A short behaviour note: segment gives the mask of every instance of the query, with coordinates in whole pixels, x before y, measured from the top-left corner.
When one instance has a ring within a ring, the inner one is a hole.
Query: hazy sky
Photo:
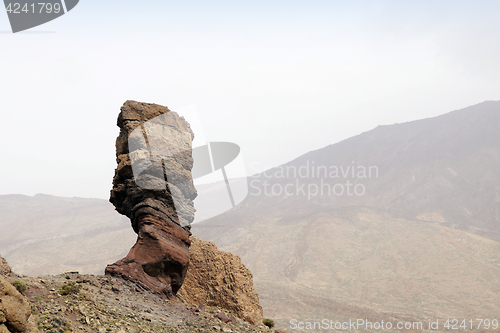
[[[196,105],[207,138],[212,141],[230,141],[240,145],[249,174],[282,164],[302,154],[342,140],[381,125],[431,117],[488,100],[500,100],[500,1],[137,1],[104,1],[82,0],[72,11],[56,20],[22,33],[12,35],[6,12],[0,10],[0,49],[1,133],[0,195],[15,193],[108,198],[115,166],[114,142],[117,135],[116,119],[122,104],[128,99],[165,105],[174,111],[190,105]]]

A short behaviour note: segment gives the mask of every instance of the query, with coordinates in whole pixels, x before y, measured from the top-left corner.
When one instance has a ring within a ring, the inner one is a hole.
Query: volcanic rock
[[[0,276],[0,332],[10,333],[38,332],[38,331],[29,320],[31,313],[31,307],[27,300],[17,291],[15,287],[10,284],[4,277]]]
[[[192,235],[189,252],[190,258],[190,265],[183,285],[178,294],[179,298],[190,304],[197,304],[202,303],[208,306],[215,306],[225,310],[235,316],[252,324],[257,325],[261,323],[263,318],[263,312],[258,295],[254,288],[252,274],[243,264],[238,256],[231,253],[218,250],[215,244],[204,241]]]
[[[191,170],[194,162],[191,154],[194,135],[188,123],[176,113],[161,105],[126,101],[122,107],[117,124],[120,128],[120,133],[116,141],[117,164],[110,199],[118,212],[130,218],[133,229],[138,235],[137,241],[126,257],[107,267],[105,271],[107,275],[119,276],[143,286],[172,299],[183,283],[189,262],[190,224],[194,218],[195,209],[192,200],[198,195],[192,181]]]

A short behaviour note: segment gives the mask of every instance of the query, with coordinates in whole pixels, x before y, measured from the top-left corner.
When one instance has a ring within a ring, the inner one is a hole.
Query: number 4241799
[[[465,319],[461,321],[457,319],[449,319],[444,323],[444,328],[453,330],[460,329],[491,329],[489,328],[496,329],[499,327],[499,323],[497,319],[490,320],[488,319],[476,319],[475,321],[471,319],[467,321]]]
[[[26,2],[22,8],[20,3],[9,3],[6,8],[6,10],[9,14],[14,13],[14,14],[31,13],[59,13],[61,10],[61,5],[58,3],[53,4],[51,3],[36,3],[38,4],[33,3],[29,5]]]

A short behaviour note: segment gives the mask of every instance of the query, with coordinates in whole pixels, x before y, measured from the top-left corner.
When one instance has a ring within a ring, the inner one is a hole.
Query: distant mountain
[[[39,194],[32,197],[21,195],[0,195],[0,253],[10,264],[15,272],[28,275],[59,274],[69,269],[76,269],[83,273],[103,273],[105,266],[126,255],[130,247],[134,244],[137,237],[130,226],[130,221],[115,211],[113,206],[105,199],[65,198]]]
[[[494,296],[500,291],[500,169],[500,102],[489,101],[437,117],[400,124],[379,127],[325,148],[310,152],[286,164],[250,178],[249,183],[250,195],[239,206],[221,215],[194,225],[193,234],[215,243],[222,249],[238,254],[254,274],[254,279],[266,316],[286,320],[300,316],[306,319],[320,319],[327,315],[352,318],[363,315],[382,318],[395,318],[402,315],[410,318],[459,317],[493,314],[500,305]]]
[[[323,207],[334,208],[338,207],[361,206],[387,210],[402,217],[432,222],[472,232],[494,240],[500,240],[500,143],[500,102],[485,102],[480,104],[432,118],[400,124],[378,127],[370,131],[315,151],[310,152],[290,162],[249,179],[250,196],[236,210],[252,205],[259,206],[259,214],[264,211],[278,217],[315,212]],[[211,223],[225,220],[225,215],[215,218]],[[352,195],[347,195],[348,187]]]

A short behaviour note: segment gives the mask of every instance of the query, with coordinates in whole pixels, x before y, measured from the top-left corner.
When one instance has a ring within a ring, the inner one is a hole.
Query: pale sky
[[[309,151],[324,147],[378,126],[431,117],[488,100],[500,100],[500,1],[151,1],[106,1],[82,0],[71,12],[55,20],[22,33],[12,34],[6,12],[0,10],[0,109],[3,126],[0,132],[0,194],[50,194],[59,196],[108,198],[116,163],[114,145],[118,130],[116,121],[121,105],[128,99],[164,105],[175,111],[191,105],[197,108],[206,138],[211,141],[229,141],[240,145],[248,175],[288,162]]]

